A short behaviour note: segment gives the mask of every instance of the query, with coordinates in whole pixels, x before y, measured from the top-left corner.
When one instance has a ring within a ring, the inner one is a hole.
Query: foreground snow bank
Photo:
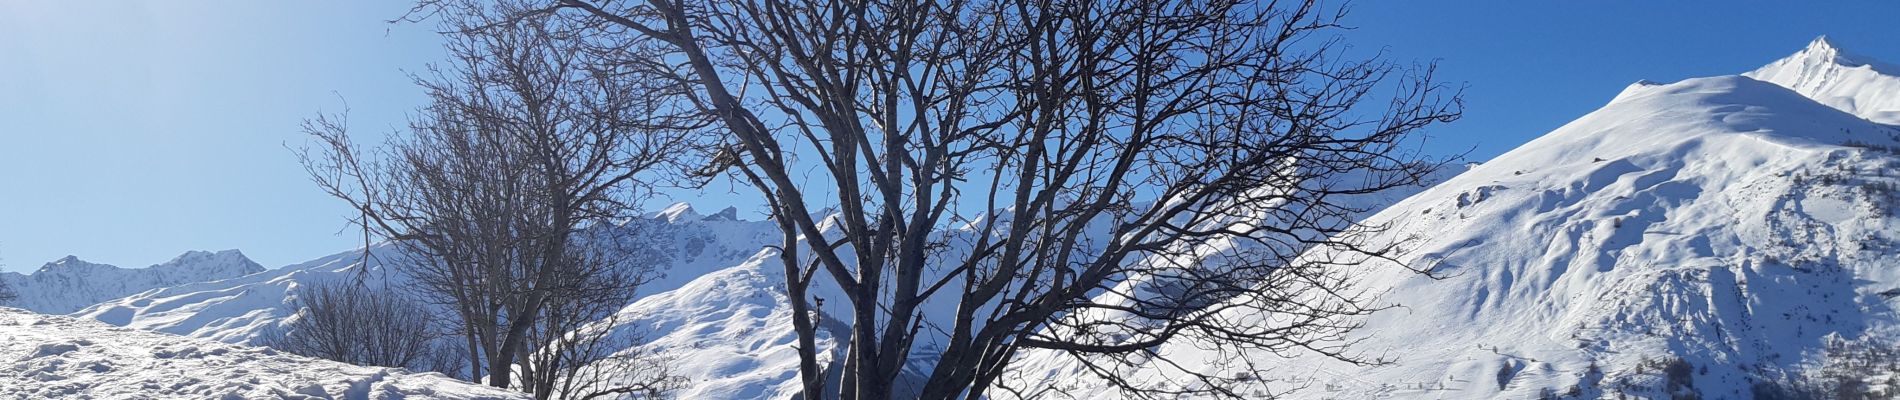
[[[264,348],[246,347],[108,325],[94,321],[38,314],[14,308],[0,308],[0,398],[109,398],[272,399],[523,399],[519,394],[460,382],[435,373],[419,374],[391,368],[363,367],[287,354]]]

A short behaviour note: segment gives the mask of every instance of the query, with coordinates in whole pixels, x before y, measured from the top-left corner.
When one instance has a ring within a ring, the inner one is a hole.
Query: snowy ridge
[[[296,288],[311,283],[344,280],[360,280],[373,287],[403,288],[410,279],[397,268],[387,268],[383,263],[400,262],[402,257],[394,247],[378,244],[366,252],[373,261],[363,267],[364,249],[351,250],[237,279],[183,285],[165,288],[96,304],[73,315],[113,324],[235,343],[246,343],[264,328],[277,324],[292,313],[287,304]],[[639,289],[644,293],[654,293],[673,289],[710,271],[734,265],[752,255],[771,237],[760,234],[770,223],[738,221],[702,221],[698,218],[680,218],[679,223],[670,220],[693,211],[689,207],[679,206],[671,209],[674,214],[627,223],[640,223],[665,234],[666,246],[673,247],[672,266],[662,271],[663,275]]]
[[[1888,124],[1900,124],[1900,65],[1895,65],[1845,51],[1823,36],[1814,40],[1802,51],[1743,75],[1790,88],[1821,103],[1876,122]]]
[[[376,287],[390,283],[389,275],[373,264],[369,269],[357,268],[365,252],[359,249],[336,254],[310,261],[233,279],[194,283],[162,288],[96,304],[71,314],[76,317],[91,319],[110,324],[231,343],[246,343],[266,328],[280,323],[294,312],[287,305],[294,290],[302,284],[359,278]],[[394,256],[387,246],[371,247],[372,257],[385,258]]]
[[[139,269],[130,269],[84,261],[72,255],[46,264],[33,274],[0,273],[0,278],[18,292],[20,298],[6,305],[51,314],[70,313],[96,303],[126,296],[149,290],[191,283],[235,278],[264,271],[263,267],[250,260],[237,250],[226,250],[217,252],[191,251],[180,255],[169,261]]]
[[[117,327],[68,317],[44,315],[11,308],[0,308],[0,343],[0,374],[7,384],[0,385],[0,398],[57,398],[226,399],[495,399],[527,399],[519,394],[457,381],[438,374],[417,374],[398,369],[357,366],[282,353],[267,349],[240,346]]]
[[[1390,265],[1370,265],[1354,271],[1362,290],[1401,307],[1375,314],[1351,338],[1365,357],[1391,359],[1390,365],[1358,366],[1310,355],[1287,358],[1260,351],[1249,358],[1274,369],[1240,394],[1284,394],[1289,398],[1536,398],[1542,390],[1590,399],[1624,393],[1644,398],[1668,398],[1670,392],[1694,391],[1706,398],[1749,398],[1752,382],[1804,370],[1828,338],[1900,340],[1900,319],[1888,299],[1900,283],[1900,220],[1895,217],[1900,181],[1887,172],[1900,167],[1900,129],[1864,119],[1882,117],[1899,92],[1860,89],[1899,81],[1860,56],[1846,56],[1822,39],[1815,46],[1749,75],[1691,79],[1671,84],[1638,83],[1604,107],[1371,217],[1367,222],[1393,226],[1378,236],[1410,245],[1409,266],[1434,268],[1438,280]],[[1030,351],[1008,382],[1035,398],[1113,398],[1120,394],[1059,353]],[[1183,340],[1159,349],[1199,371],[1230,377],[1234,360]],[[1173,366],[1156,363],[1123,373],[1128,380],[1177,389],[1198,385]],[[1684,383],[1664,377],[1656,361],[1678,357],[1697,370]],[[1790,77],[1790,65],[1806,65],[1809,73]],[[1264,322],[1271,316],[1234,316]]]

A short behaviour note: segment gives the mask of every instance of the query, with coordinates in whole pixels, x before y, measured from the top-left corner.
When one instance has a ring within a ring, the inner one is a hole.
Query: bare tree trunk
[[[465,324],[464,327],[469,330],[462,334],[466,342],[466,359],[470,373],[468,379],[478,383],[482,376],[482,372],[479,346],[475,335],[471,326]]]
[[[817,334],[816,321],[819,317],[813,315],[814,309],[806,303],[810,281],[807,279],[798,281],[789,281],[786,288],[792,315],[793,326],[798,336],[797,349],[800,355],[799,374],[805,378],[801,383],[808,400],[822,398],[825,391],[825,375],[817,360],[816,339]],[[798,239],[790,228],[783,228],[784,238],[780,258],[787,277],[811,276],[806,272],[800,270],[796,243]],[[780,219],[780,225],[787,223]]]

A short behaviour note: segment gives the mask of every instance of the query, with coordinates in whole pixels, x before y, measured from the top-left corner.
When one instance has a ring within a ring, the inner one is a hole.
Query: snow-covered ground
[[[263,348],[247,347],[103,324],[95,321],[39,314],[12,308],[0,308],[0,398],[11,399],[374,399],[526,399],[520,394],[454,380],[435,373],[417,374],[398,369],[357,366],[283,353]]]
[[[1354,272],[1363,290],[1398,308],[1376,313],[1350,338],[1364,357],[1391,359],[1390,364],[1362,368],[1308,354],[1287,358],[1259,351],[1243,359],[1272,367],[1272,373],[1244,393],[1287,393],[1289,398],[1534,398],[1546,391],[1593,399],[1621,394],[1668,399],[1670,391],[1696,391],[1704,398],[1749,398],[1752,385],[1809,369],[1828,336],[1893,343],[1900,335],[1891,297],[1900,291],[1900,174],[1900,129],[1888,124],[1900,109],[1900,79],[1884,64],[1843,51],[1819,38],[1805,50],[1749,74],[1632,85],[1603,108],[1369,218],[1372,224],[1393,224],[1382,240],[1408,242],[1410,267],[1431,267],[1442,280],[1412,273],[1393,265],[1369,265]],[[1076,360],[1055,352],[1026,351],[1010,383],[1040,398],[1113,398],[1119,392],[1087,375]],[[1125,379],[1164,387],[1194,386],[1177,367],[1230,376],[1241,359],[1208,351],[1205,344],[1181,341],[1158,350],[1180,366],[1157,362],[1121,372]],[[1693,373],[1671,379],[1661,367],[1670,357],[1685,361]]]
[[[234,249],[215,252],[197,251],[187,252],[167,262],[137,269],[122,268],[110,265],[86,262],[72,255],[49,263],[30,275],[0,271],[0,279],[17,292],[19,299],[1,305],[54,314],[70,313],[90,305],[154,289],[191,283],[235,278],[264,271],[262,267]]]

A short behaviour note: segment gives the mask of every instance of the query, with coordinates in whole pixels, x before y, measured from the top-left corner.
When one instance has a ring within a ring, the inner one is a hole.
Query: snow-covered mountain
[[[1875,122],[1889,125],[1900,124],[1900,78],[1900,66],[1853,53],[1842,49],[1823,36],[1816,39],[1800,52],[1743,75],[1789,88],[1816,101]]]
[[[417,374],[399,369],[357,366],[282,353],[265,348],[247,347],[112,326],[91,321],[0,307],[0,352],[0,366],[0,398],[15,399],[73,398],[128,399],[461,399],[527,399],[521,394],[460,382],[435,373]]]
[[[292,292],[298,285],[324,281],[363,278],[379,284],[389,275],[374,267],[366,271],[355,266],[365,253],[360,250],[352,250],[293,265],[231,279],[170,286],[94,304],[71,314],[76,317],[96,320],[110,324],[233,343],[245,343],[264,329],[279,323],[294,312],[288,308]],[[390,256],[387,246],[372,247],[371,253],[384,257]]]
[[[1892,125],[1900,109],[1900,75],[1891,67],[1818,39],[1803,51],[1745,75],[1692,79],[1670,84],[1638,83],[1592,113],[1381,212],[1367,222],[1392,225],[1381,240],[1406,241],[1412,252],[1401,261],[1434,270],[1439,280],[1387,264],[1359,267],[1360,289],[1400,307],[1374,314],[1351,338],[1363,356],[1392,360],[1384,366],[1356,366],[1311,355],[1289,359],[1262,352],[1245,359],[1272,367],[1274,374],[1257,381],[1253,393],[1288,393],[1291,398],[1534,398],[1544,393],[1585,398],[1612,397],[1619,393],[1654,399],[1695,392],[1705,398],[1748,398],[1756,390],[1814,370],[1827,344],[1880,347],[1900,339],[1892,297],[1900,293],[1900,173],[1900,128]],[[1108,398],[1118,394],[1060,353],[1027,352],[1011,383],[1041,398]],[[1238,360],[1183,340],[1158,350],[1176,360],[1197,360],[1180,366],[1154,363],[1123,372],[1128,380],[1167,387],[1193,385],[1177,368],[1221,373]]]
[[[607,329],[641,338],[640,349],[682,362],[675,367],[689,382],[679,398],[748,398],[789,396],[789,392],[775,391],[769,388],[797,386],[788,377],[796,371],[796,354],[790,347],[795,337],[789,328],[789,315],[783,311],[782,277],[765,247],[780,237],[773,222],[741,220],[733,208],[704,216],[682,202],[626,224],[641,224],[643,234],[661,238],[671,261],[661,277],[640,287],[641,299],[621,312],[623,319]],[[387,268],[379,261],[360,266],[364,253],[359,249],[236,279],[182,285],[154,290],[88,307],[73,316],[119,325],[231,343],[247,343],[263,330],[281,323],[294,312],[287,304],[297,287],[318,282],[359,279],[371,286],[401,288],[408,281],[399,268]],[[369,250],[373,260],[399,260],[392,247],[376,246]]]
[[[46,264],[32,274],[24,275],[10,272],[0,273],[0,278],[18,293],[18,299],[3,305],[51,314],[71,313],[93,304],[134,294],[148,290],[185,284],[234,278],[264,271],[263,267],[252,261],[235,249],[215,252],[197,251],[187,252],[166,262],[145,268],[131,269],[83,261],[72,255]]]
[[[400,268],[386,268],[384,264],[402,260],[391,245],[375,245],[367,253],[373,261],[364,269],[362,262],[366,252],[359,248],[237,279],[172,286],[95,304],[72,315],[113,324],[235,343],[246,343],[264,328],[279,323],[293,311],[287,305],[294,290],[301,285],[338,280],[361,280],[372,286],[402,287],[409,281]],[[777,231],[770,223],[734,220],[730,211],[710,216],[701,216],[688,206],[680,204],[629,223],[639,223],[648,235],[662,237],[661,245],[671,249],[670,265],[662,271],[664,275],[639,288],[643,294],[669,291],[711,271],[732,266],[744,261],[775,237],[766,233]],[[625,225],[606,229],[622,229]]]

